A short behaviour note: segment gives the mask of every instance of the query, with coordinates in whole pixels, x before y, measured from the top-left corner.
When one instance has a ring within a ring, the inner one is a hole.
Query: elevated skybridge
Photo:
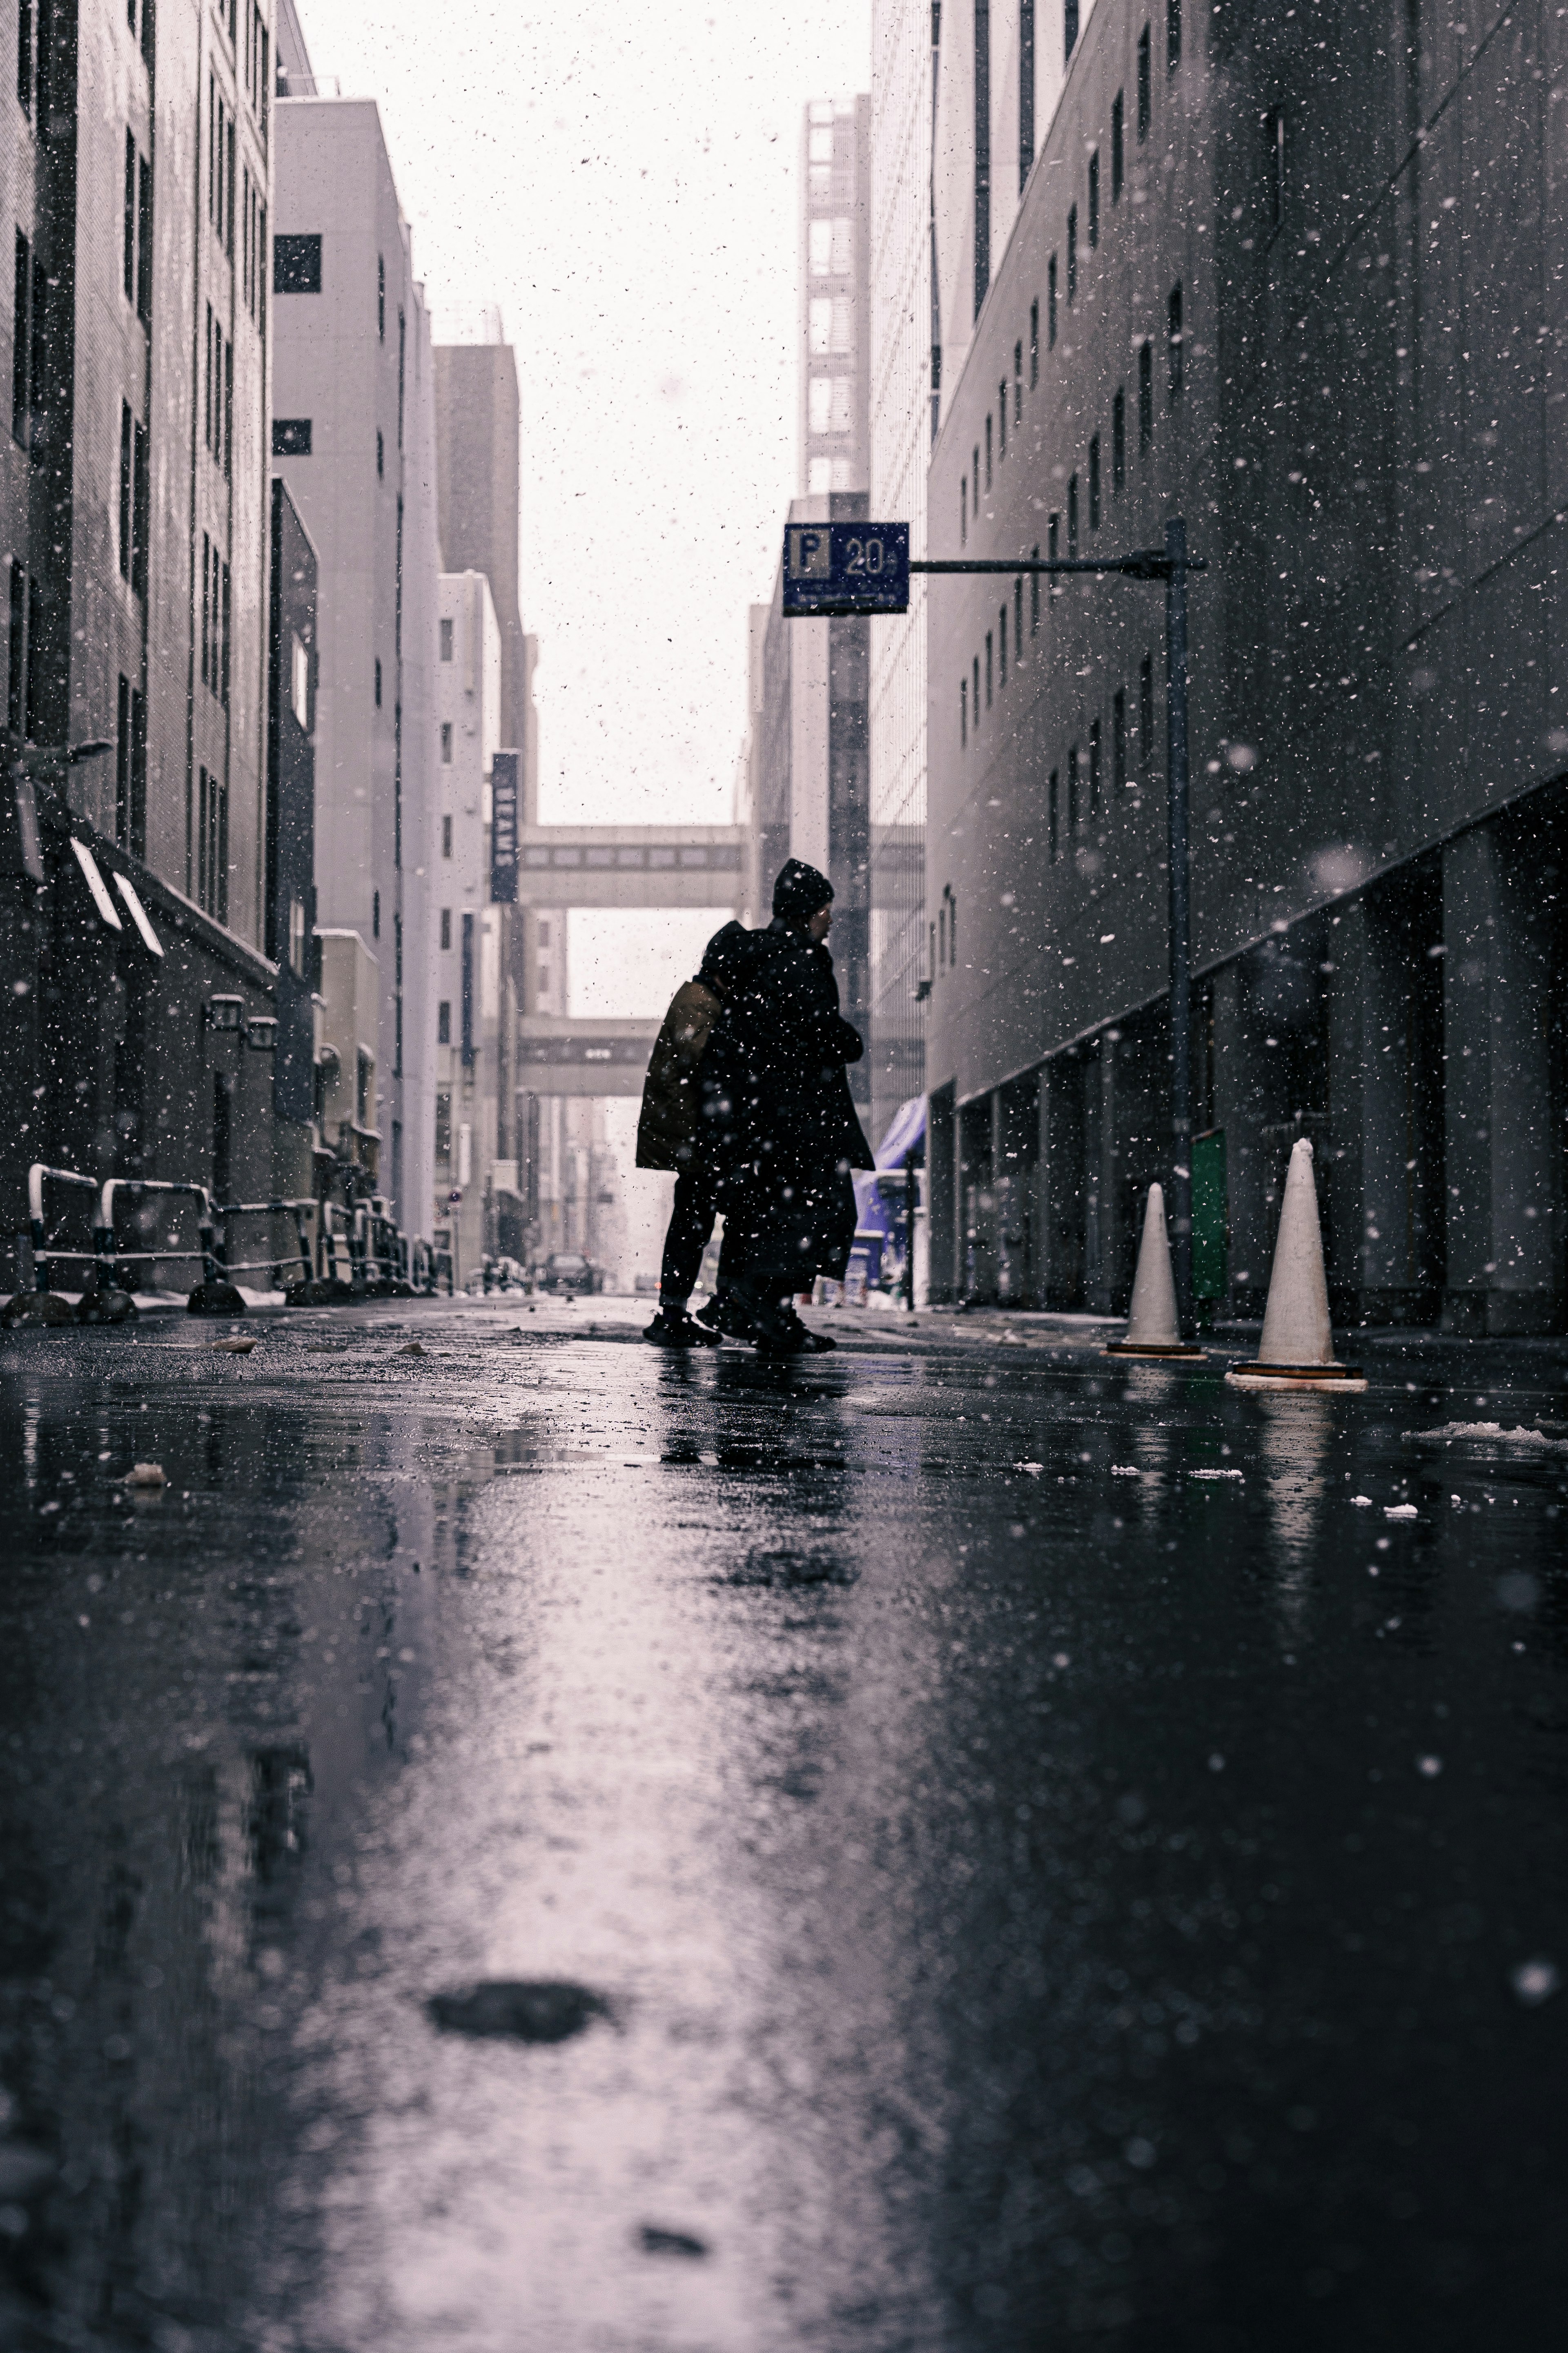
[[[742,828],[678,826],[525,826],[520,829],[516,903],[542,909],[599,908],[648,909],[708,907],[734,910],[745,889],[748,836]]]
[[[660,1019],[577,1018],[532,1013],[518,1019],[515,1084],[535,1095],[588,1097],[640,1096],[651,1052],[660,1027]]]

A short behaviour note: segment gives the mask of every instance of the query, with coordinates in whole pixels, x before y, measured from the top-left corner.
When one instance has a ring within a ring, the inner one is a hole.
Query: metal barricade
[[[204,1282],[215,1280],[219,1272],[212,1205],[208,1188],[196,1183],[120,1177],[108,1179],[102,1187],[99,1217],[94,1235],[95,1255],[100,1288],[119,1288],[120,1263],[151,1263],[166,1261],[200,1262]],[[198,1249],[117,1251],[114,1240],[114,1212],[117,1195],[139,1198],[148,1195],[187,1198],[195,1200],[199,1207]]]
[[[43,1164],[32,1164],[28,1173],[28,1228],[16,1235],[17,1292],[45,1293],[49,1289],[48,1261],[92,1262],[97,1255],[96,1248],[84,1251],[48,1247],[47,1238],[44,1187],[48,1183],[98,1193],[98,1181],[79,1172],[54,1168]]]
[[[247,1217],[268,1217],[290,1215],[295,1219],[300,1280],[310,1282],[312,1271],[311,1245],[307,1225],[313,1220],[318,1205],[313,1198],[287,1198],[268,1201],[220,1205],[215,1214],[223,1223],[224,1232],[216,1252],[222,1271],[232,1281],[238,1272],[268,1271],[281,1279],[285,1261],[276,1254],[251,1261],[236,1261],[228,1255],[228,1220]]]

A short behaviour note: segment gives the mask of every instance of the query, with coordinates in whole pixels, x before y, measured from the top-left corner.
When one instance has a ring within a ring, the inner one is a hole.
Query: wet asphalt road
[[[546,1327],[503,1303],[275,1319],[245,1357],[179,1318],[122,1333],[0,1341],[0,1809],[3,2345],[214,2353],[740,2353],[792,2348],[984,2353],[1079,2342],[1138,2353],[1547,2348],[1560,2343],[1568,2260],[1568,1445],[1406,1433],[1564,1416],[1560,1366],[1447,1388],[1390,1358],[1364,1398],[1241,1398],[1216,1377],[959,1340],[767,1369],[740,1351],[689,1361]],[[562,1980],[520,2019],[561,2039],[469,2033],[476,1985]],[[118,1484],[133,1461],[161,1461],[170,1484],[149,1495]]]

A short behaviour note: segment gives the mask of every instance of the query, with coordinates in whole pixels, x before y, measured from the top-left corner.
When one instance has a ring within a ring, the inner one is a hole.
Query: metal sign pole
[[[1167,522],[1164,547],[1101,558],[910,558],[907,524],[826,523],[787,532],[783,569],[783,608],[785,617],[906,611],[909,575],[1115,575],[1165,585],[1166,597],[1169,939],[1171,1053],[1171,1187],[1173,1267],[1183,1339],[1193,1330],[1192,1256],[1192,1119],[1188,693],[1186,575],[1206,569],[1205,559],[1187,554],[1184,520]]]
[[[1167,522],[1165,543],[1166,570],[1169,944],[1170,980],[1173,1271],[1182,1339],[1190,1340],[1193,1329],[1192,1250],[1191,950],[1190,945],[1188,710],[1185,528],[1182,519]]]

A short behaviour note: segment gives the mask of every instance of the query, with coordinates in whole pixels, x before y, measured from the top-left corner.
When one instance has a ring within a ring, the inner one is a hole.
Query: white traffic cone
[[[1122,1339],[1107,1345],[1106,1353],[1113,1356],[1194,1361],[1204,1361],[1205,1350],[1182,1341],[1166,1228],[1162,1186],[1155,1184],[1150,1187],[1134,1280],[1128,1328]]]
[[[1226,1377],[1233,1384],[1247,1388],[1364,1389],[1367,1385],[1358,1367],[1339,1365],[1334,1358],[1310,1144],[1304,1136],[1296,1142],[1289,1160],[1258,1357],[1232,1366]]]

